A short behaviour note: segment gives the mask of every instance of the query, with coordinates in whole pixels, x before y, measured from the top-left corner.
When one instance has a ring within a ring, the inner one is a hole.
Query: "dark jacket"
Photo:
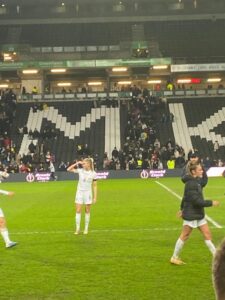
[[[208,182],[208,177],[206,172],[204,168],[202,168],[203,170],[203,174],[202,178],[199,178],[197,179],[199,184],[200,184],[202,188],[206,186]],[[181,179],[184,184],[186,182],[186,178],[187,178],[191,175],[188,175],[188,165],[186,164],[183,169],[182,172]]]
[[[212,206],[212,201],[210,200],[204,200],[202,190],[202,188],[199,182],[198,183],[198,178],[195,178],[191,176],[186,176],[185,182],[185,186],[184,195],[182,200],[181,205],[182,216],[184,220],[192,221],[193,220],[199,220],[203,219],[205,215],[204,208],[204,207],[208,207]]]

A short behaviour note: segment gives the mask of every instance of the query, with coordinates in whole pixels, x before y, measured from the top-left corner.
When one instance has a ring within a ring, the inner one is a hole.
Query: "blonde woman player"
[[[0,232],[2,236],[6,246],[6,248],[11,248],[17,245],[17,243],[10,240],[8,231],[6,225],[6,221],[4,215],[4,214],[1,208],[0,209]],[[14,194],[14,192],[7,191],[3,190],[0,190],[0,194],[8,196],[13,196]],[[0,183],[1,181],[1,180],[8,177],[9,175],[8,173],[1,171],[0,172]]]
[[[93,161],[91,158],[87,158],[82,161],[78,161],[67,168],[67,171],[71,172],[78,173],[79,179],[75,200],[76,210],[76,215],[75,219],[76,225],[76,229],[75,233],[76,235],[80,233],[80,226],[81,218],[82,206],[85,205],[85,225],[84,234],[88,234],[88,230],[90,219],[90,209],[92,204],[96,203],[97,197],[97,175],[94,170]],[[93,189],[93,195],[91,194]]]

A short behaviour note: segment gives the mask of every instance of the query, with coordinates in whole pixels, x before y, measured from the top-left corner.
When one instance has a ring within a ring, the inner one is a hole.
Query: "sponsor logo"
[[[26,181],[30,183],[33,182],[34,182],[35,178],[35,176],[31,173],[29,173],[26,177]]]
[[[149,174],[147,170],[142,170],[142,171],[140,175],[141,178],[143,179],[147,179],[149,176]]]
[[[96,178],[99,179],[108,179],[109,176],[109,172],[105,171],[106,172],[97,172],[97,174]]]
[[[32,182],[36,181],[39,182],[46,182],[50,181],[51,173],[38,173],[32,174],[34,173],[29,173],[26,177],[26,181],[31,183]]]
[[[142,179],[155,178],[160,178],[165,176],[166,174],[166,170],[142,170],[140,174],[140,176]]]

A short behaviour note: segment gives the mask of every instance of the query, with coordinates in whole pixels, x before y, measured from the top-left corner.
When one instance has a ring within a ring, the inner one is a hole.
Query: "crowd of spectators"
[[[9,166],[12,162],[16,160],[16,148],[11,139],[12,125],[14,116],[15,118],[16,110],[16,96],[13,91],[9,89],[9,90],[4,91],[0,91],[1,100],[0,101],[0,162],[1,164]]]
[[[127,125],[125,129],[125,141],[122,149],[117,149],[115,146],[110,158],[106,152],[104,156],[103,167],[105,169],[123,170],[144,169],[154,169],[177,168],[182,168],[185,163],[185,154],[182,146],[176,145],[170,138],[165,145],[161,145],[158,135],[156,125],[158,121],[157,118],[157,111],[160,104],[157,98],[151,97],[147,95],[144,97],[138,97],[139,93],[138,90],[130,105]],[[163,115],[163,123],[168,121],[173,122],[173,118],[170,114],[168,119],[166,115]]]
[[[100,157],[91,150],[87,144],[83,145],[77,145],[76,152],[77,158],[90,156],[94,158],[95,169],[116,170],[155,169],[166,169],[183,168],[186,162],[193,153],[198,153],[197,148],[185,154],[181,145],[177,145],[172,139],[168,138],[167,142],[162,145],[157,130],[157,123],[166,124],[174,122],[174,116],[169,113],[163,113],[159,119],[158,111],[161,104],[158,98],[152,97],[147,92],[141,90],[134,86],[132,91],[133,95],[133,99],[128,105],[127,125],[124,129],[124,141],[121,149],[114,148],[112,153],[105,153],[103,158]],[[28,153],[20,157],[11,137],[13,119],[16,113],[16,95],[10,90],[1,93],[0,110],[0,170],[6,170],[12,173],[19,173],[49,171],[51,166],[54,164],[57,171],[65,171],[70,163],[54,159],[55,155],[49,151],[49,146],[53,140],[57,139],[59,133],[52,125],[47,122],[42,128],[40,132],[36,129],[33,131],[29,130],[25,124],[22,128],[17,128],[17,134],[22,136],[27,133],[30,140],[28,149]],[[224,162],[220,159],[214,161],[207,157],[201,161],[206,168],[213,166],[224,166]],[[33,108],[33,112],[47,109],[47,104],[34,104]],[[213,151],[217,151],[216,144]]]
[[[117,149],[116,146],[110,154],[106,153],[104,154],[103,163],[103,169],[116,170],[150,169],[156,170],[165,169],[183,168],[186,163],[192,154],[198,154],[198,149],[192,149],[186,154],[182,146],[175,143],[176,142],[169,138],[165,144],[161,144],[156,125],[159,121],[162,125],[174,122],[174,117],[172,113],[163,113],[160,119],[158,117],[157,111],[161,103],[155,98],[148,95],[143,96],[143,92],[140,98],[140,90],[137,89],[130,106],[127,125],[125,129],[125,141],[122,149]],[[225,164],[221,159],[213,160],[208,157],[201,159],[202,164],[207,168],[214,166],[225,166]]]

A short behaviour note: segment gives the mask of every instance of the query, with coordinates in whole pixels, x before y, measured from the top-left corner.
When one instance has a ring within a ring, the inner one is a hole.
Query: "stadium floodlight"
[[[129,85],[133,82],[129,81],[119,81],[118,84],[121,85]]]
[[[60,68],[56,69],[51,69],[51,72],[54,73],[65,73],[66,71],[67,70],[63,68]]]
[[[91,86],[98,86],[102,85],[102,82],[101,82],[95,81],[97,82],[88,82],[88,85]]]
[[[168,69],[168,65],[156,65],[152,67],[154,68],[152,69],[157,70],[164,70]]]
[[[38,70],[34,69],[29,69],[27,70],[23,70],[22,73],[25,74],[37,74],[38,72]]]
[[[150,80],[149,79],[148,84],[161,84],[162,82],[162,80]]]
[[[10,86],[7,84],[0,84],[0,88],[8,88]]]
[[[217,83],[222,81],[222,79],[220,78],[208,78],[207,81],[209,83]]]
[[[112,70],[114,72],[125,72],[129,69],[126,67],[113,67]]]
[[[3,57],[3,60],[6,61],[10,61],[14,60],[17,53],[15,52],[11,52],[9,53],[2,53]]]
[[[4,54],[4,61],[11,61],[13,59],[12,56],[9,55],[5,56]]]
[[[71,82],[61,82],[56,84],[58,85],[56,86],[63,87],[67,87],[72,85]]]
[[[191,83],[192,80],[190,78],[188,79],[178,79],[177,81],[178,85],[179,83],[183,84],[187,83]]]

